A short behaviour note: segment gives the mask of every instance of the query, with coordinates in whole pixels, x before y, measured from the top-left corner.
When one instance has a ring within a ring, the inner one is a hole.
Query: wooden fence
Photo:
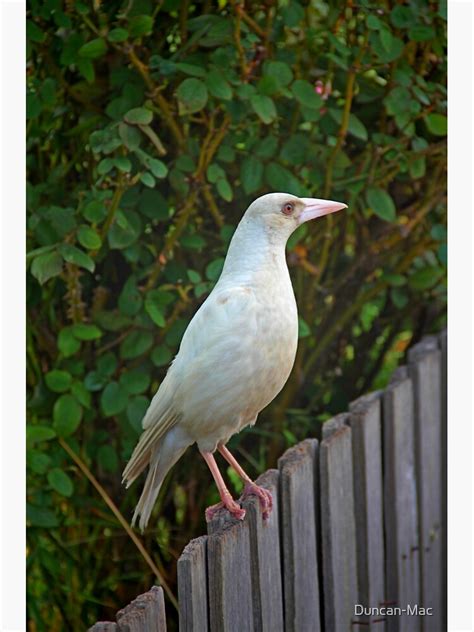
[[[265,524],[257,500],[246,500],[246,519],[240,523],[221,511],[208,526],[208,534],[190,541],[178,561],[179,628],[181,632],[285,632],[401,631],[441,632],[446,626],[446,333],[425,339],[410,350],[408,366],[398,368],[387,388],[354,401],[348,411],[324,423],[321,441],[308,439],[286,451],[278,462],[278,469],[266,471],[257,482],[272,492],[275,508]],[[97,632],[166,632],[163,589],[154,587],[117,614],[117,623],[96,623],[90,630]],[[430,609],[424,617],[416,608]]]

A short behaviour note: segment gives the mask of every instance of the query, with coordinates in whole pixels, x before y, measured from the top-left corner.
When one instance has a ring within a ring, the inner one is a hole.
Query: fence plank
[[[207,560],[207,536],[201,536],[188,543],[178,561],[177,569],[178,575],[179,628],[181,632],[207,632],[208,628]]]
[[[415,450],[417,471],[421,569],[421,602],[424,608],[433,608],[433,616],[428,618],[423,628],[432,632],[437,632],[442,630],[441,529],[441,485],[441,461],[442,457],[441,444],[441,355],[435,338],[427,338],[409,351],[409,369],[413,380],[415,397]]]
[[[278,462],[280,474],[280,506],[281,534],[283,546],[283,576],[285,627],[286,632],[302,632],[308,630],[320,632],[320,605],[318,571],[316,518],[315,483],[318,442],[314,439],[308,439],[286,451]]]
[[[357,566],[358,570],[358,603],[370,607],[379,607],[385,600],[385,574],[383,524],[382,436],[381,421],[381,391],[359,398],[350,404],[350,416],[349,421],[352,431],[352,447],[354,482],[354,498],[356,529]],[[384,632],[385,622],[373,622],[380,617],[360,616],[356,618],[369,623],[369,629]]]
[[[280,550],[279,519],[279,501],[278,494],[279,474],[278,470],[272,469],[267,471],[258,478],[256,482],[272,493],[273,501],[273,509],[268,519],[264,522],[260,505],[256,497],[250,497],[243,505],[247,512],[250,530],[250,544],[254,623],[254,632],[283,632],[284,628],[283,607],[283,595]]]
[[[249,522],[247,518],[242,522],[232,518],[227,510],[222,510],[216,516],[212,522],[208,524],[209,535],[207,540],[208,564],[209,626],[211,632],[233,632],[237,630],[244,632],[251,631],[253,627],[253,604],[251,572]]]
[[[141,595],[124,608],[117,613],[117,632],[166,632],[167,628],[163,588],[154,585],[148,592]]]
[[[344,425],[323,440],[320,447],[321,515],[321,526],[323,569],[324,618],[326,630],[350,630],[358,597],[357,580],[357,568],[353,488],[351,429]]]
[[[321,435],[323,439],[329,438],[333,434],[342,428],[348,425],[350,416],[349,413],[341,413],[333,417],[325,422],[322,427],[322,431]]]
[[[88,632],[116,632],[117,628],[117,626],[115,622],[96,622],[93,626],[88,629]]]
[[[395,372],[392,382],[383,393],[383,444],[384,466],[384,500],[386,555],[386,587],[387,603],[404,609],[409,604],[419,604],[419,588],[418,521],[414,437],[414,407],[412,382],[407,376],[407,368],[403,367]],[[420,629],[419,617],[404,615],[387,618],[387,631],[392,632],[412,632]]]

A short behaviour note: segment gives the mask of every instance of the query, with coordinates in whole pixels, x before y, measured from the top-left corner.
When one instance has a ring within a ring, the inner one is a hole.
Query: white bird
[[[244,495],[254,494],[259,497],[265,517],[271,512],[272,498],[268,491],[256,485],[240,466],[225,446],[230,438],[245,427],[255,423],[259,412],[269,404],[284,387],[293,366],[297,348],[298,328],[297,307],[285,256],[286,242],[295,229],[306,221],[346,208],[345,204],[321,199],[301,198],[285,193],[271,193],[258,198],[248,207],[231,240],[222,273],[213,290],[191,320],[183,336],[179,350],[146,413],[142,423],[144,431],[123,473],[123,478],[128,488],[148,466],[146,481],[132,520],[132,526],[140,516],[139,525],[142,530],[146,527],[165,475],[191,444],[196,443],[215,480],[222,502],[206,510],[206,519],[210,520],[216,509],[225,506],[235,518],[243,519],[245,512],[232,497],[226,486],[215,461],[214,453],[217,449],[245,483]]]

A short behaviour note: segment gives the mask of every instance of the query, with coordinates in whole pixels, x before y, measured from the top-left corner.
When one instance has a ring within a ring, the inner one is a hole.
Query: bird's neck
[[[252,285],[267,281],[271,277],[283,274],[284,278],[289,277],[285,253],[285,249],[288,236],[281,233],[281,231],[273,230],[266,226],[243,218],[239,224],[229,246],[220,282],[225,282],[228,278],[235,282]]]

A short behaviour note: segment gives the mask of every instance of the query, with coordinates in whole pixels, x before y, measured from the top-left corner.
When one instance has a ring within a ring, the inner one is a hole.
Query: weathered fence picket
[[[207,564],[207,542],[208,536],[202,536],[189,542],[179,559],[177,568],[178,576],[179,628],[181,632],[207,632],[209,624],[208,619]]]
[[[257,484],[267,489],[272,493],[273,501],[273,511],[265,522],[262,517],[262,511],[258,501],[254,496],[242,504],[246,510],[250,529],[250,557],[253,600],[254,626],[253,631],[258,632],[284,632],[283,596],[282,577],[280,555],[274,553],[280,551],[279,517],[280,513],[278,493],[279,485],[279,471],[273,469],[266,472],[257,479]]]
[[[240,631],[247,632],[253,630],[253,602],[250,557],[250,533],[248,520],[241,522],[231,517],[226,510],[221,510],[208,525],[209,534],[207,543],[208,557],[209,632],[234,632],[237,621]]]
[[[356,531],[358,582],[359,594],[358,603],[373,608],[378,607],[386,600],[385,591],[385,557],[383,527],[384,523],[383,512],[382,444],[381,393],[376,392],[362,397],[351,403],[349,421],[352,431],[352,456],[354,483],[354,496]],[[377,616],[358,615],[355,619],[367,623],[366,629],[384,632],[386,623]]]
[[[324,618],[326,630],[350,630],[354,614],[354,606],[358,600],[356,545],[354,510],[351,429],[346,425],[335,431],[322,441],[320,448],[321,535],[322,545],[324,587]]]
[[[352,401],[349,412],[335,416],[323,425],[321,442],[310,438],[287,450],[278,462],[278,470],[267,470],[256,482],[272,492],[274,507],[268,521],[264,521],[257,497],[250,497],[241,503],[247,512],[244,521],[235,521],[222,509],[208,526],[208,534],[188,543],[178,562],[179,632],[365,632],[440,632],[446,629],[446,334],[425,339],[410,350],[408,366],[398,369],[386,389]],[[155,586],[116,614],[117,622],[97,622],[89,632],[166,632],[163,590]],[[418,616],[415,611],[393,615],[383,609],[433,608],[432,616]],[[355,604],[376,610],[358,612]]]
[[[317,460],[318,440],[308,439],[285,452],[278,462],[280,477],[281,536],[283,547],[283,577],[285,628],[286,632],[300,632],[306,630],[320,631],[320,603],[317,550],[315,481],[315,472]]]
[[[404,608],[408,603],[420,604],[419,573],[419,546],[414,434],[414,407],[412,381],[408,378],[406,368],[397,371],[391,383],[384,392],[383,403],[384,467],[384,498],[386,561],[386,604]],[[409,632],[421,629],[417,617],[404,614],[397,617],[388,617],[387,622],[387,630]]]
[[[436,338],[427,338],[409,351],[409,369],[414,388],[415,418],[415,452],[416,456],[420,546],[421,602],[425,608],[432,608],[432,615],[427,619],[422,619],[423,624],[422,629],[428,632],[442,632],[442,580],[440,571],[441,565],[441,517],[442,513],[441,498],[441,462],[442,456],[441,439],[442,435],[441,424],[441,357]]]

